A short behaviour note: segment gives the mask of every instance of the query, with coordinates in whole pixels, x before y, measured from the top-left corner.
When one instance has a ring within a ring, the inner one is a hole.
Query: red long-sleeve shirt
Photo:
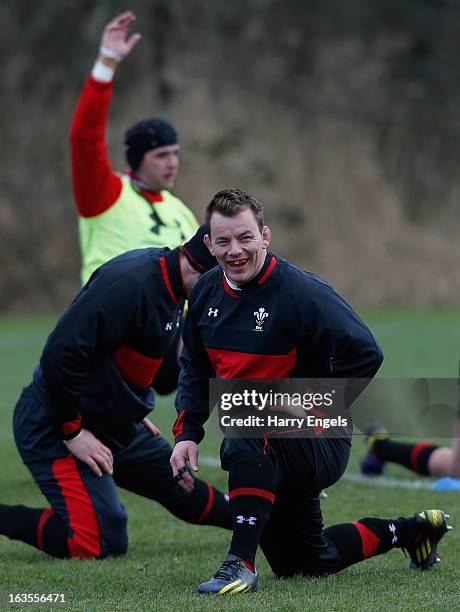
[[[81,217],[94,217],[109,209],[116,201],[120,194],[122,187],[121,177],[112,169],[109,159],[105,135],[113,89],[112,81],[108,82],[101,82],[90,76],[86,81],[75,110],[70,131],[71,164],[73,187],[77,209]],[[163,201],[161,194],[142,190],[142,195],[152,202]]]

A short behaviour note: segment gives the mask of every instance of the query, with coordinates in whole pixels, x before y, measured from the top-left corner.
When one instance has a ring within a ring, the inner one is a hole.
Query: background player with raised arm
[[[116,485],[158,502],[176,516],[191,523],[230,527],[228,503],[224,495],[205,482],[199,480],[192,494],[183,491],[173,479],[169,462],[171,447],[165,439],[155,434],[146,416],[155,405],[151,386],[173,341],[185,299],[202,273],[216,264],[203,243],[204,227],[188,243],[173,250],[148,248],[129,252],[111,260],[96,271],[58,322],[48,339],[30,385],[24,389],[14,412],[14,435],[21,456],[51,507],[33,508],[0,504],[0,533],[16,540],[20,540],[58,557],[98,558],[125,553],[127,549],[127,514],[118,497]]]
[[[206,209],[206,243],[220,265],[202,278],[193,291],[184,331],[184,344],[176,405],[179,413],[174,429],[176,443],[171,459],[173,472],[185,490],[193,490],[193,477],[187,466],[198,468],[198,446],[204,435],[203,426],[209,415],[209,378],[326,378],[371,379],[382,363],[382,353],[372,334],[353,309],[325,282],[313,274],[300,270],[267,250],[272,236],[264,223],[262,204],[254,197],[236,189],[220,191]],[[255,558],[259,543],[275,575],[285,577],[300,574],[312,576],[331,574],[372,556],[384,553],[396,547],[408,549],[414,567],[428,569],[437,561],[436,546],[447,530],[446,515],[440,510],[422,511],[409,518],[386,519],[367,517],[351,523],[335,525],[324,530],[318,492],[338,480],[346,469],[351,445],[350,437],[344,432],[342,437],[309,437],[224,438],[221,448],[221,465],[229,474],[229,492],[233,534],[227,557],[213,578],[199,586],[199,592],[221,594],[254,591],[258,586]],[[267,316],[257,330],[254,325],[254,316],[262,307]]]
[[[167,121],[157,117],[141,120],[127,130],[125,138],[126,156],[131,171],[121,175],[112,169],[108,155],[105,134],[113,88],[113,76],[120,62],[129,55],[141,37],[139,33],[128,34],[136,17],[130,10],[116,17],[106,25],[101,37],[99,54],[90,75],[85,84],[76,108],[70,132],[72,179],[79,219],[79,231],[82,260],[81,280],[85,283],[95,269],[113,257],[129,250],[142,247],[175,247],[190,237],[199,226],[193,214],[184,203],[171,193],[179,170],[179,145],[176,129]]]

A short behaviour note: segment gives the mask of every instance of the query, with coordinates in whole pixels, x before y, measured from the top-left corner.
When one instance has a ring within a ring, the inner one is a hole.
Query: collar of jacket
[[[261,269],[257,275],[249,282],[239,286],[238,289],[244,292],[253,288],[254,287],[258,287],[264,284],[271,276],[273,271],[276,267],[278,263],[276,256],[272,252],[267,252],[263,265]],[[229,287],[233,293],[235,293],[234,297],[238,297],[238,291],[234,291]],[[225,277],[224,279],[224,285],[225,283]]]

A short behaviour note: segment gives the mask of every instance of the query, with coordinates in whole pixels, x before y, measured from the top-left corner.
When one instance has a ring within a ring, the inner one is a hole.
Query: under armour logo
[[[236,521],[238,524],[242,524],[246,522],[250,525],[253,526],[256,524],[257,517],[252,516],[248,517],[245,517],[241,515],[240,515],[236,517],[237,521]]]
[[[167,322],[165,326],[165,330],[167,331],[171,331],[173,326],[172,322]]]
[[[390,523],[389,528],[393,535],[392,540],[392,545],[396,545],[398,541],[398,538],[396,534],[396,525],[395,527],[394,523]]]
[[[208,315],[209,317],[214,316],[212,317],[217,317],[218,311],[218,309],[213,309],[211,306],[208,311]]]

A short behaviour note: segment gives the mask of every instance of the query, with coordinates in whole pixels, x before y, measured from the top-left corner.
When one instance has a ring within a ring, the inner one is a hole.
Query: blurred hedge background
[[[356,305],[456,305],[460,300],[460,283],[458,247],[460,230],[460,2],[454,0],[134,0],[128,5],[117,0],[42,1],[4,0],[0,5],[2,60],[0,146],[0,235],[2,247],[0,311],[56,311],[68,303],[78,287],[79,252],[68,160],[68,131],[76,99],[96,55],[101,29],[112,16],[130,7],[138,16],[137,27],[144,37],[117,73],[108,137],[112,162],[117,170],[125,167],[122,142],[125,129],[143,116],[161,113],[170,117],[181,132],[182,166],[176,191],[200,217],[204,206],[217,189],[235,185],[250,191],[266,204],[267,221],[274,232],[273,249],[300,265],[323,276]]]

